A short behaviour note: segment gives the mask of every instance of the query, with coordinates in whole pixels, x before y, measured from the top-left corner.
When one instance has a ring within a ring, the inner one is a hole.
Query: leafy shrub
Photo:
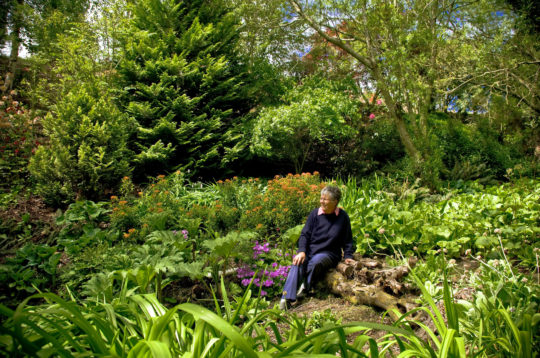
[[[439,115],[430,119],[432,123],[438,150],[446,170],[442,170],[448,180],[472,180],[480,178],[488,178],[492,175],[498,178],[502,178],[507,168],[512,167],[514,163],[521,155],[509,146],[503,144],[498,132],[492,130],[486,120],[481,118],[471,124],[466,124],[455,118]]]
[[[241,215],[239,226],[241,229],[250,228],[254,228],[260,232],[273,235],[280,235],[287,230],[301,223],[304,223],[311,210],[318,206],[320,191],[325,185],[320,179],[318,171],[313,173],[289,174],[284,177],[276,176],[273,180],[269,180],[265,191],[256,194],[250,199],[245,211]]]
[[[315,76],[305,79],[304,83],[292,89],[287,93],[281,106],[264,108],[259,115],[255,123],[251,140],[251,149],[255,154],[268,158],[286,159],[293,164],[297,174],[303,170],[307,158],[312,154],[314,143],[329,143],[340,138],[350,137],[355,134],[355,129],[349,125],[357,115],[359,102],[354,100],[348,93],[354,90],[350,87],[337,89],[335,83]]]
[[[96,199],[102,197],[104,192],[118,186],[118,179],[129,173],[130,153],[127,149],[127,141],[131,126],[129,118],[118,110],[109,94],[98,92],[100,90],[82,87],[70,91],[55,108],[54,112],[48,113],[43,122],[45,132],[49,137],[48,145],[39,147],[30,163],[30,170],[37,183],[37,191],[52,203],[57,205],[78,198]]]
[[[111,227],[123,232],[124,238],[134,241],[142,241],[150,232],[162,230],[188,230],[192,236],[197,236],[202,221],[196,217],[192,219],[186,212],[189,207],[199,208],[214,203],[218,196],[208,190],[188,181],[181,172],[178,171],[168,177],[160,175],[146,188],[138,192],[137,196],[133,196],[130,190],[124,190],[123,194],[119,197],[115,195],[111,196],[111,205],[112,209],[111,220]],[[126,176],[122,181],[122,187],[132,187],[131,180]],[[205,210],[202,218],[206,217],[207,212]]]

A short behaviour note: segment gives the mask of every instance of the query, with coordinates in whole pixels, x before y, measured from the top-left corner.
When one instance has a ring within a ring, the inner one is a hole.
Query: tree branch
[[[338,38],[330,36],[327,32],[323,31],[322,26],[305,13],[301,7],[296,0],[289,0],[290,3],[300,16],[322,37],[329,42],[341,48],[352,56],[365,66],[371,69],[373,66],[369,60],[365,57],[361,55],[345,42]]]

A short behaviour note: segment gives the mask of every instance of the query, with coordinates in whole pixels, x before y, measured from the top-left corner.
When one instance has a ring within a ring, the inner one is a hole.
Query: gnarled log
[[[348,301],[354,304],[363,304],[378,307],[388,311],[391,317],[395,320],[399,318],[399,312],[403,313],[415,307],[415,304],[405,299],[394,296],[385,291],[390,291],[395,295],[399,295],[409,288],[405,284],[399,281],[409,273],[409,266],[402,266],[387,268],[383,266],[380,262],[370,259],[360,259],[353,265],[348,265],[342,262],[337,266],[335,270],[331,270],[326,276],[324,282],[331,292],[344,298]]]

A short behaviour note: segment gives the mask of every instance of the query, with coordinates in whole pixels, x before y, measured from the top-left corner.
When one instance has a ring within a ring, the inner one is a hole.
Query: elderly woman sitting
[[[301,294],[304,290],[309,291],[317,280],[323,277],[329,269],[337,266],[343,255],[346,263],[352,263],[355,246],[353,241],[350,220],[348,214],[341,208],[337,207],[342,194],[339,188],[332,186],[327,186],[321,190],[320,202],[321,206],[310,213],[299,238],[297,254],[293,257],[292,266],[289,272],[284,286],[282,298],[280,302],[280,309],[288,308],[288,303],[297,299],[297,295]]]

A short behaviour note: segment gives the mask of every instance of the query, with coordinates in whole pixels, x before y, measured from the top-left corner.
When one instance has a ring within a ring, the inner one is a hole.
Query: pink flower
[[[376,116],[374,116],[376,115],[372,113],[369,115],[369,119],[373,119],[371,120],[375,119]]]
[[[378,99],[376,102],[377,105],[381,105],[382,104],[382,100]]]

